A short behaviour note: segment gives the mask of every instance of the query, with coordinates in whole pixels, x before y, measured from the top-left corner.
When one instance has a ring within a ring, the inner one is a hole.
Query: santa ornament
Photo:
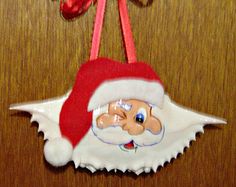
[[[185,147],[189,147],[190,141],[195,140],[195,136],[197,132],[203,132],[203,128],[205,124],[225,124],[225,120],[198,113],[178,105],[171,101],[167,94],[165,94],[163,83],[150,66],[145,63],[136,61],[136,54],[129,21],[126,4],[126,0],[118,0],[120,17],[127,58],[127,63],[122,63],[106,58],[98,58],[100,39],[105,9],[106,0],[98,0],[91,50],[90,60],[82,64],[78,72],[74,86],[67,94],[61,97],[43,101],[12,105],[9,109],[25,111],[32,114],[31,122],[36,121],[39,125],[39,131],[43,131],[46,142],[44,148],[44,155],[46,160],[52,165],[57,167],[66,165],[68,162],[73,161],[76,167],[86,167],[92,172],[103,169],[110,170],[132,171],[138,174],[145,172],[156,171],[159,166],[163,166],[165,162],[169,162],[172,158],[176,158],[179,153],[183,153]],[[92,0],[69,0],[61,2],[60,10],[65,19],[73,19],[86,11],[91,4]]]

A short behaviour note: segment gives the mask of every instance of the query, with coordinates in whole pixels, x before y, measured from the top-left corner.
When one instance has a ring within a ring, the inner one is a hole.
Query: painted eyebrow
[[[117,105],[121,108],[127,111],[130,111],[132,107],[132,105],[127,103],[123,102],[120,100],[118,103],[117,101]]]

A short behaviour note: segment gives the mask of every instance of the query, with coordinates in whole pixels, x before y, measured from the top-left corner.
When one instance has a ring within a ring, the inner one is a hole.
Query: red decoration
[[[94,0],[61,0],[60,3],[60,10],[62,14],[65,19],[72,19],[86,12],[87,10],[90,6],[93,1]]]
[[[126,52],[128,64],[124,64],[103,58],[98,58],[99,48],[104,15],[105,10],[106,0],[99,0],[97,10],[95,21],[90,60],[86,63],[82,65],[78,72],[76,81],[73,89],[69,97],[65,102],[62,108],[60,116],[60,127],[62,135],[68,138],[71,142],[73,146],[77,145],[79,142],[88,131],[91,126],[92,118],[92,112],[88,112],[88,106],[89,100],[98,86],[105,82],[110,80],[135,78],[140,79],[144,79],[148,81],[154,81],[161,83],[160,79],[152,69],[146,63],[136,63],[136,51],[134,45],[126,3],[126,0],[119,0],[119,10]],[[67,19],[71,19],[85,12],[91,4],[92,0],[68,0],[65,2],[61,0],[61,7],[62,15]]]

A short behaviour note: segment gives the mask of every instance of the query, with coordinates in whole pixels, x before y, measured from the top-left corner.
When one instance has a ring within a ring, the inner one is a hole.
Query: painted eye
[[[141,124],[145,122],[147,114],[145,109],[144,108],[140,108],[137,113],[135,117],[135,120],[136,122]]]

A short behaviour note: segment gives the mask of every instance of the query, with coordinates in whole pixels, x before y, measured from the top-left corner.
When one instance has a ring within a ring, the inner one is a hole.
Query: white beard
[[[93,125],[92,130],[95,136],[100,140],[105,143],[116,145],[119,145],[126,144],[132,141],[138,146],[150,146],[158,143],[162,140],[164,133],[164,127],[162,130],[159,134],[152,134],[149,130],[145,130],[141,135],[130,135],[127,131],[121,130],[123,129],[119,126],[111,126],[104,129],[100,129],[95,126],[97,124]]]
[[[104,129],[99,131],[93,127],[94,133],[91,128],[81,141],[73,148],[71,157],[69,157],[69,161],[74,161],[76,167],[85,167],[93,172],[102,169],[111,170],[132,171],[138,174],[145,172],[156,171],[159,166],[163,166],[165,162],[170,162],[171,158],[176,158],[179,153],[183,153],[185,147],[189,147],[190,141],[195,140],[195,134],[198,132],[203,132],[203,126],[206,124],[211,124],[226,123],[223,120],[200,114],[179,106],[172,102],[166,94],[162,110],[156,107],[154,111],[155,115],[159,117],[161,124],[164,124],[164,130],[158,135],[153,135],[152,139],[145,140],[143,139],[147,138],[146,134],[140,138],[128,135],[124,132],[121,136],[120,132],[116,135],[110,134],[112,128]],[[46,139],[50,142],[57,138],[61,138],[61,134],[59,126],[59,116],[62,105],[67,98],[69,94],[59,98],[38,102],[11,106],[11,109],[26,111],[32,114],[32,117],[31,121],[37,121],[39,124],[39,131],[43,131]],[[131,140],[134,140],[140,147],[135,151],[126,152],[121,150],[120,147],[113,144],[127,143]],[[94,112],[93,123],[96,116]],[[155,145],[149,145],[153,143]]]
[[[189,147],[190,141],[195,140],[195,134],[198,132],[203,132],[203,128],[201,124],[200,124],[174,133],[166,133],[162,141],[157,144],[150,146],[139,147],[136,151],[132,151],[126,152],[121,150],[119,146],[114,145],[105,143],[99,140],[93,133],[91,129],[78,145],[74,149],[72,159],[75,163],[75,167],[86,167],[92,172],[99,170],[105,169],[109,171],[112,170],[120,170],[123,172],[128,171],[132,171],[138,174],[145,172],[150,172],[152,169],[155,173],[158,167],[159,166],[163,166],[165,162],[170,162],[171,158],[176,158],[179,153],[183,153],[185,147]]]

